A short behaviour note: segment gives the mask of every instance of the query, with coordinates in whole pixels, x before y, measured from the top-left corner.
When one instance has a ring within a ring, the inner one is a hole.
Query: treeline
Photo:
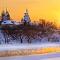
[[[47,37],[52,34],[53,34],[56,29],[57,29],[54,23],[52,22],[48,22],[42,19],[41,19],[38,24],[33,23],[31,24],[24,22],[23,24],[17,25],[4,25],[0,28],[2,28],[2,31],[4,35],[5,39],[5,43],[9,43],[12,39],[13,42],[14,40],[19,41],[22,43],[23,43],[25,39],[28,43],[32,43],[32,40],[37,40],[41,42],[41,40],[43,37]],[[48,40],[49,42],[49,39]]]

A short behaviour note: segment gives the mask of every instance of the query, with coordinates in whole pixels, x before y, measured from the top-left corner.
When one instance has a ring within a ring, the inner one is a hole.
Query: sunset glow
[[[44,19],[51,21],[54,21],[55,19],[55,23],[56,21],[59,25],[60,23],[60,0],[0,0],[0,13],[7,8],[11,16],[11,18],[17,21],[20,21],[22,18],[26,9],[27,8],[29,12],[29,14],[31,18],[31,20],[34,20],[32,21],[36,20],[35,21],[37,20],[41,18]]]

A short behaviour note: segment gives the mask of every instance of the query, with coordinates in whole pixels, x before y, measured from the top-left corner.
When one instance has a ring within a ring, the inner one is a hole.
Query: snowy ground
[[[52,54],[48,54],[42,55],[38,55],[26,56],[21,56],[9,57],[0,57],[0,60],[60,60],[60,53],[54,53]]]
[[[40,44],[3,44],[3,45],[0,45],[0,60],[33,60],[34,59],[34,60],[60,60],[60,43],[44,43],[44,44],[43,43],[40,43]],[[32,53],[31,56],[29,56],[31,54],[27,52],[30,52],[27,50],[26,49],[31,49],[34,50],[34,49],[38,49],[38,52],[36,51],[34,53],[31,52]],[[43,50],[39,50],[40,48],[48,48],[47,50],[46,49],[44,49],[44,51]],[[53,48],[51,52],[51,49],[49,50],[49,48],[51,48],[52,47]],[[20,51],[22,54],[19,54]],[[20,50],[21,48],[23,51]],[[53,49],[56,48],[56,50]],[[50,53],[47,53],[47,52],[50,52]],[[12,56],[15,56],[15,57],[12,57]],[[25,50],[27,51],[26,53]],[[58,50],[57,52],[55,51]],[[12,50],[11,52],[10,50]],[[16,50],[15,52],[14,50]],[[44,52],[45,50],[46,52]],[[28,55],[26,55],[28,53]],[[47,53],[46,55],[45,53]],[[11,56],[10,58],[9,56]],[[43,52],[41,53],[41,52]],[[38,54],[38,53],[40,53]],[[59,49],[58,48],[59,48]],[[24,50],[25,49],[25,50]],[[18,50],[19,50],[19,51]],[[10,52],[9,51],[10,51]],[[24,52],[23,52],[24,51]],[[37,53],[36,52],[37,52]],[[58,53],[59,52],[59,53]],[[25,54],[25,55],[24,55]],[[4,57],[3,56],[4,56]],[[8,57],[7,56],[8,56]]]
[[[55,47],[60,47],[60,43],[42,43],[38,44],[4,44],[0,45],[0,51],[10,50],[14,50],[23,49],[33,49],[42,48]]]

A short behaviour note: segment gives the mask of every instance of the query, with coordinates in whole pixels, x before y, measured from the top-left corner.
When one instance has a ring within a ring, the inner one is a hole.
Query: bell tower
[[[23,23],[30,23],[30,18],[28,13],[28,9],[27,8],[24,14],[24,16],[22,20],[23,20]]]
[[[7,12],[7,8],[5,12],[4,10],[1,14],[1,19],[2,21],[9,20],[10,20],[10,15],[8,11]]]

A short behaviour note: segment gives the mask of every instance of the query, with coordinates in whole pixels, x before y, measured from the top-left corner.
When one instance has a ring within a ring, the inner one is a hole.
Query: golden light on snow
[[[60,47],[50,47],[48,48],[35,49],[25,49],[21,50],[23,49],[19,50],[11,50],[7,51],[9,50],[5,51],[0,51],[0,57],[7,56],[18,56],[31,55],[38,55],[36,54],[42,55],[52,53],[60,53]]]

